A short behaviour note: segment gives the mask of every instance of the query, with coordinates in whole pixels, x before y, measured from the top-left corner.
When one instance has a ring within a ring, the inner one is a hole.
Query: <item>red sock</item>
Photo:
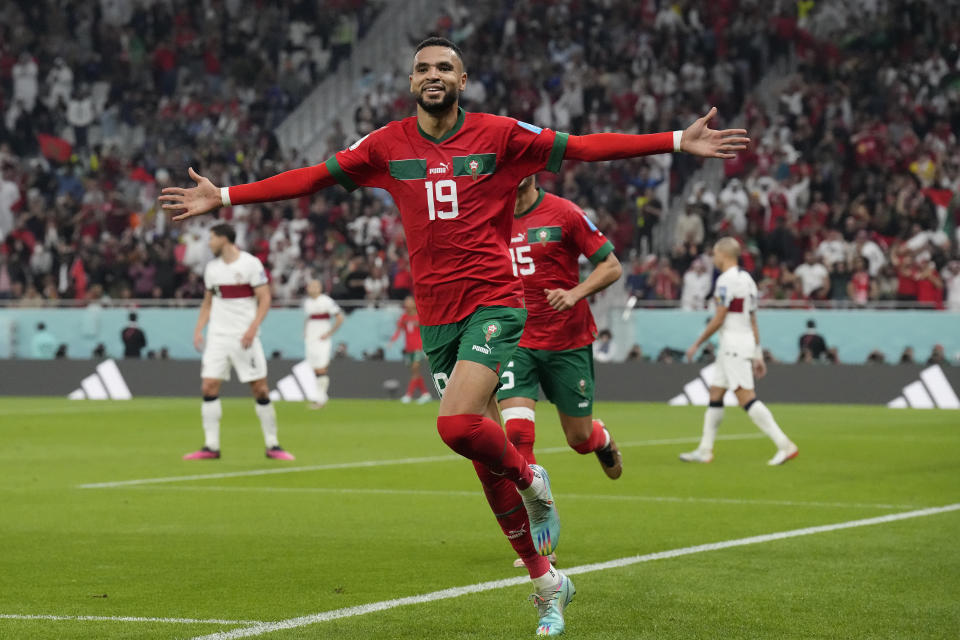
[[[437,420],[437,428],[442,439],[452,450],[465,457],[483,464],[513,482],[521,489],[528,488],[533,479],[533,474],[524,458],[509,441],[500,425],[490,419],[478,414],[463,414],[451,416],[440,416]]]
[[[595,451],[603,447],[606,442],[606,436],[604,427],[600,421],[594,420],[592,424],[593,428],[590,437],[584,442],[571,447],[580,454],[587,454]]]
[[[417,376],[414,380],[415,387],[421,395],[428,393],[424,380],[423,376]]]
[[[423,381],[420,377],[416,377],[418,378],[413,378],[409,381],[406,393],[407,396],[413,396],[414,391],[417,389],[418,383]]]
[[[531,578],[537,578],[547,573],[550,568],[549,560],[537,553],[531,537],[528,516],[522,500],[513,483],[502,476],[495,475],[487,466],[474,461],[474,466],[483,487],[485,494],[497,520],[510,543],[527,568]]]
[[[536,461],[533,450],[535,439],[535,424],[533,420],[521,418],[510,418],[505,420],[505,428],[507,437],[526,460],[528,464],[535,464]]]

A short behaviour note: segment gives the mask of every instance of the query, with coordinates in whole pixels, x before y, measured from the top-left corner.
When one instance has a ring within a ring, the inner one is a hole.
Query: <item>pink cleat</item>
[[[196,460],[219,459],[221,456],[219,450],[213,450],[205,446],[197,451],[184,455],[182,460]]]
[[[275,446],[266,450],[266,457],[271,459],[291,461],[296,459],[291,453],[286,451],[279,446]]]

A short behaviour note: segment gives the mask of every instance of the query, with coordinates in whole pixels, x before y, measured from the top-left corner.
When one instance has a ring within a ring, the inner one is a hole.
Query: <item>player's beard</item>
[[[436,103],[430,103],[426,102],[422,90],[417,96],[417,103],[425,111],[430,114],[435,115],[443,113],[449,110],[457,101],[459,97],[459,91],[455,90],[451,90],[445,87],[444,95],[441,101]]]

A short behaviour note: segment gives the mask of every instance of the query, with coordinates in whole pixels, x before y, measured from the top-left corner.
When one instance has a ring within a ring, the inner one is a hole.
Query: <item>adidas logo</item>
[[[292,367],[292,373],[280,379],[277,383],[277,388],[269,393],[272,401],[282,400],[296,402],[307,400],[315,402],[318,398],[315,373],[307,360],[303,360]]]
[[[116,363],[112,358],[97,365],[95,372],[83,379],[80,387],[69,394],[68,398],[72,400],[82,400],[86,399],[93,400],[131,400],[132,395]]]
[[[672,398],[668,402],[670,406],[685,406],[689,405],[700,406],[707,406],[709,403],[709,386],[716,364],[710,364],[701,370],[698,377],[690,382],[684,385],[682,393]],[[739,404],[734,393],[729,389],[724,396],[724,406],[736,406]]]
[[[953,388],[939,365],[934,365],[923,370],[920,375],[920,379],[905,386],[901,395],[887,403],[888,408],[903,409],[907,408],[922,409],[960,409],[960,399]]]

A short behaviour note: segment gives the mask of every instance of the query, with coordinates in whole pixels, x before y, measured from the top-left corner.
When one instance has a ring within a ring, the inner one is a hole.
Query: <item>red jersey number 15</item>
[[[514,276],[523,276],[532,275],[535,271],[535,266],[532,258],[529,254],[531,246],[520,246],[515,248],[510,246],[509,250],[513,265],[513,272]]]
[[[435,182],[429,181],[425,182],[425,186],[427,193],[427,199],[429,218],[432,221],[438,219],[444,220],[457,218],[459,212],[456,181],[447,179]],[[445,205],[449,205],[450,209],[440,208]]]

